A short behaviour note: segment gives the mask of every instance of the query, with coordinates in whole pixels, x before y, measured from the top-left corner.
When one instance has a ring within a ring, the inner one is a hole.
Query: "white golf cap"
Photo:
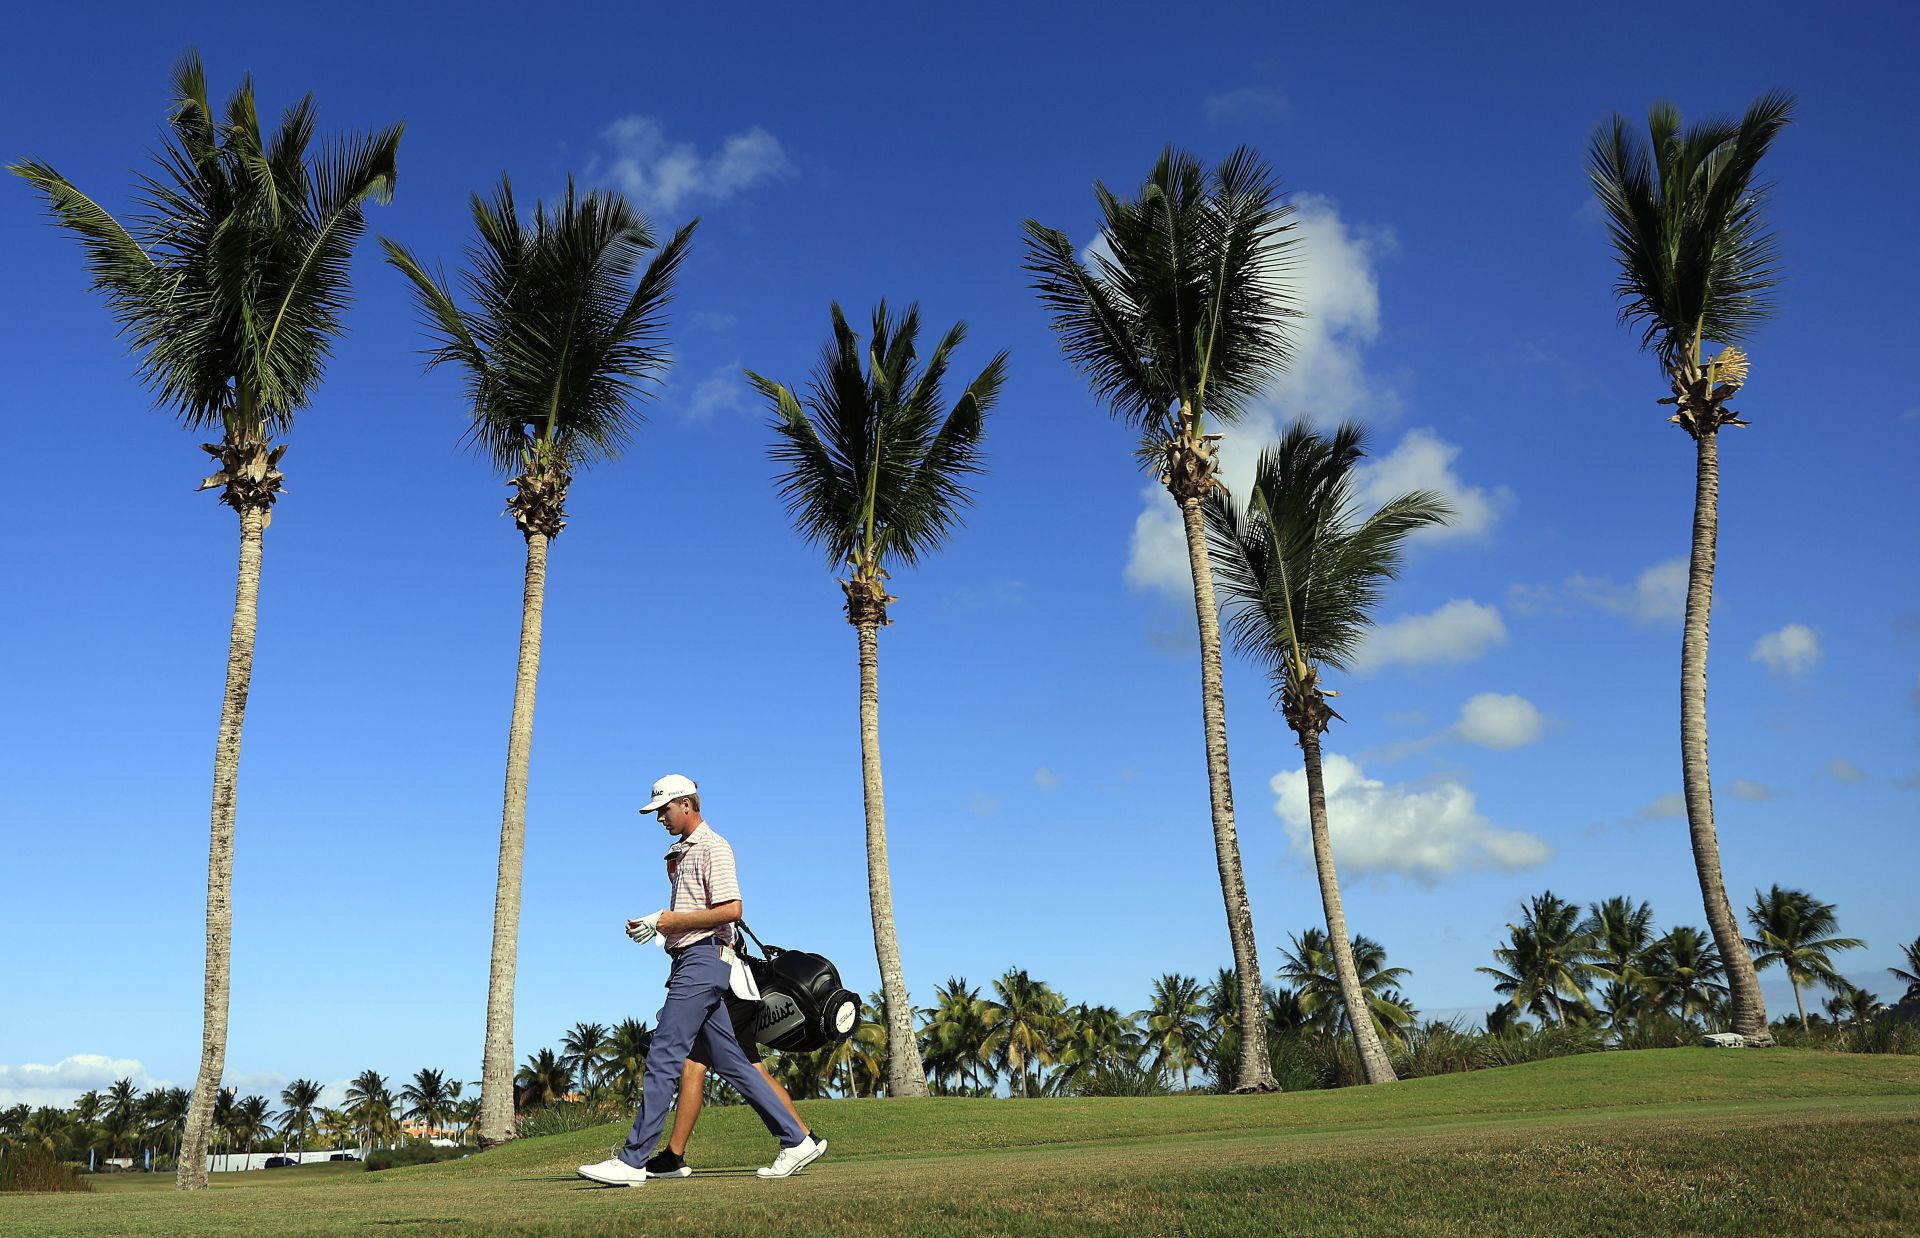
[[[668,774],[653,783],[651,800],[638,811],[642,813],[654,813],[673,800],[698,793],[697,785],[690,779],[680,774]]]

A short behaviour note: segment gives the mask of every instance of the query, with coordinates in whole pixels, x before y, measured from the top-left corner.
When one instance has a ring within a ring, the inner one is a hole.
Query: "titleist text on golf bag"
[[[742,928],[767,956],[761,959],[741,952],[760,989],[763,1001],[755,1023],[755,1039],[762,1045],[780,1052],[810,1052],[850,1037],[858,1026],[859,998],[842,985],[836,966],[822,955],[766,946],[742,924]]]

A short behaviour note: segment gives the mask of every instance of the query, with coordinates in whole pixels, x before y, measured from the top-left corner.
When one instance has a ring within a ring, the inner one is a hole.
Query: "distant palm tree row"
[[[1100,235],[1083,251],[1063,232],[1028,219],[1024,265],[1068,361],[1137,439],[1135,459],[1166,488],[1182,519],[1194,595],[1212,834],[1229,942],[1234,1026],[1263,1025],[1269,1008],[1230,794],[1220,593],[1229,641],[1268,672],[1281,715],[1302,750],[1324,934],[1296,937],[1292,965],[1331,978],[1315,1009],[1350,1036],[1366,1082],[1393,1082],[1384,957],[1365,956],[1342,908],[1323,784],[1321,736],[1339,719],[1323,671],[1348,669],[1413,533],[1450,518],[1440,495],[1415,491],[1362,511],[1355,479],[1367,442],[1359,428],[1296,425],[1261,453],[1250,492],[1233,497],[1219,483],[1219,427],[1239,420],[1285,371],[1303,315],[1292,273],[1302,239],[1275,175],[1252,149],[1239,148],[1214,168],[1169,145],[1133,197],[1095,185]],[[223,1095],[238,751],[252,663],[263,534],[281,487],[282,437],[315,394],[349,294],[348,265],[367,201],[391,197],[401,127],[326,143],[316,157],[310,96],[263,137],[249,80],[216,116],[197,56],[176,69],[168,137],[130,229],[42,161],[14,165],[75,235],[154,392],[190,428],[216,430],[214,486],[241,520],[237,585],[212,795],[202,1058],[181,1146],[179,1186],[195,1189]],[[478,1127],[485,1144],[512,1137],[516,1104],[554,1093],[561,1057],[536,1055],[514,1079],[512,1034],[527,790],[549,555],[576,475],[626,445],[669,363],[665,314],[698,221],[663,241],[620,194],[574,190],[525,214],[504,176],[491,198],[472,197],[474,235],[458,290],[404,245],[382,237],[386,260],[409,282],[432,341],[429,363],[458,369],[469,405],[467,439],[514,488],[507,506],[526,545],[520,641],[505,768]],[[1696,495],[1681,671],[1682,767],[1696,872],[1733,1029],[1757,1045],[1770,1037],[1755,968],[1780,962],[1796,987],[1828,978],[1794,940],[1840,948],[1810,904],[1758,927],[1751,954],[1725,894],[1707,767],[1705,665],[1717,535],[1718,428],[1745,424],[1727,404],[1749,375],[1741,344],[1769,314],[1775,243],[1764,222],[1757,166],[1791,116],[1791,100],[1769,93],[1738,120],[1683,126],[1671,106],[1652,108],[1644,142],[1617,116],[1593,135],[1587,169],[1612,233],[1622,311],[1667,376],[1673,417],[1696,444]],[[928,560],[960,524],[980,472],[985,419],[1007,380],[1001,353],[948,406],[940,387],[966,325],[955,324],[921,363],[917,307],[896,316],[881,302],[864,342],[834,303],[830,337],[805,394],[751,371],[745,377],[769,403],[775,475],[796,530],[841,569],[846,618],[857,634],[864,817],[887,1095],[918,1095],[939,1079],[913,1026],[893,909],[879,740],[878,631],[890,623],[889,567]],[[1629,923],[1603,925],[1590,959],[1564,905],[1535,901],[1496,973],[1522,1006],[1564,1024],[1580,1016],[1587,977],[1607,962],[1615,1007],[1641,1000]],[[1009,973],[1005,1025],[997,1073],[1026,1094],[1059,1037],[1042,990]],[[1220,1036],[1235,1052],[1229,1091],[1277,1088],[1266,1036]],[[1185,1036],[1174,1015],[1141,1026],[1156,1078],[1176,1068]],[[1095,1058],[1122,1023],[1091,1012],[1067,1038]],[[1704,942],[1669,935],[1659,967],[1704,958]]]
[[[1145,1008],[1131,1012],[1077,1001],[1017,967],[990,983],[991,995],[961,977],[937,986],[931,1005],[910,1012],[928,1091],[936,1095],[1036,1097],[1233,1088],[1240,1059],[1237,975],[1227,966],[1207,982],[1174,973],[1154,979]],[[1505,1000],[1486,1015],[1484,1036],[1495,1046],[1539,1028],[1587,1037],[1586,1047],[1682,1044],[1728,1012],[1728,987],[1713,939],[1699,927],[1679,925],[1658,933],[1650,904],[1621,895],[1580,907],[1548,891],[1529,899],[1486,973]],[[322,1106],[320,1083],[298,1078],[281,1090],[277,1112],[264,1097],[219,1092],[212,1125],[215,1156],[264,1151],[371,1149],[450,1134],[459,1145],[476,1144],[481,1102],[442,1070],[422,1069],[396,1091],[379,1071],[365,1070],[346,1085],[340,1106]],[[1902,989],[1899,1015],[1840,975],[1831,956],[1864,943],[1838,935],[1834,905],[1777,885],[1757,894],[1746,915],[1756,934],[1747,942],[1761,968],[1782,965],[1797,994],[1817,984],[1831,991],[1819,1013],[1797,1015],[1801,1033],[1865,1027],[1895,1017],[1920,1021],[1920,936],[1902,948],[1903,965],[1886,969]],[[190,1093],[177,1087],[140,1090],[125,1078],[64,1108],[19,1104],[0,1111],[0,1154],[31,1145],[83,1163],[90,1153],[170,1165],[182,1144]],[[630,1018],[617,1024],[579,1023],[553,1048],[531,1054],[515,1075],[515,1107],[521,1115],[573,1100],[609,1114],[636,1103],[652,1032],[645,1022]],[[1342,979],[1323,929],[1311,926],[1291,935],[1273,984],[1262,984],[1262,1025],[1269,1056],[1304,1044],[1328,1051],[1352,1037]],[[798,1099],[892,1095],[882,994],[870,994],[854,1037],[817,1054],[768,1054],[770,1069]],[[1375,1035],[1392,1057],[1411,1064],[1435,1038],[1476,1034],[1423,1018],[1401,989],[1410,971],[1389,965],[1383,946],[1361,935],[1348,943]],[[1364,1082],[1367,1068],[1355,1052],[1351,1080],[1337,1071],[1323,1083]],[[710,1076],[710,1104],[736,1100]],[[1493,1051],[1479,1065],[1515,1060],[1511,1051]],[[1920,1049],[1919,1037],[1893,1043],[1893,1048]]]

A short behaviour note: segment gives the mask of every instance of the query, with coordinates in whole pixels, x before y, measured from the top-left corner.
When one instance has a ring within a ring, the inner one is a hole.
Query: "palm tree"
[[[562,1039],[562,1060],[574,1073],[583,1089],[592,1089],[603,1078],[604,1060],[612,1049],[607,1028],[597,1023],[577,1023]]]
[[[313,1127],[313,1111],[317,1104],[323,1086],[312,1080],[296,1079],[282,1090],[280,1099],[285,1106],[283,1134],[296,1140],[296,1151],[304,1153],[305,1141]]]
[[[211,812],[202,1053],[178,1176],[180,1189],[203,1189],[212,1107],[224,1067],[230,978],[231,887],[238,760],[255,643],[263,532],[284,480],[278,466],[286,447],[271,443],[312,399],[347,302],[349,258],[361,231],[366,200],[390,200],[401,127],[330,141],[310,160],[316,110],[310,95],[288,109],[270,140],[261,131],[251,80],[245,78],[219,116],[209,104],[205,74],[197,54],[188,53],[174,70],[168,138],[140,192],[145,213],[125,226],[46,163],[29,159],[10,168],[42,191],[55,221],[80,238],[93,279],[141,360],[142,379],[190,430],[217,430],[220,441],[203,445],[219,466],[199,488],[218,487],[239,518],[240,544],[225,688],[216,744]]]
[[[1297,316],[1286,280],[1292,211],[1266,165],[1247,147],[1236,150],[1210,174],[1192,155],[1169,146],[1161,155],[1136,199],[1121,199],[1096,182],[1105,254],[1084,265],[1066,233],[1026,220],[1027,263],[1066,356],[1110,410],[1140,436],[1139,460],[1162,479],[1182,514],[1193,582],[1201,658],[1201,687],[1214,845],[1240,992],[1241,1025],[1258,1023],[1261,970],[1236,833],[1231,792],[1218,619],[1202,513],[1202,502],[1217,485],[1217,434],[1209,434],[1207,418],[1229,425],[1291,358],[1286,326]],[[1244,1037],[1233,1091],[1277,1091],[1262,1037]]]
[[[1157,1076],[1178,1071],[1183,1089],[1188,1088],[1191,1069],[1201,1058],[1207,1038],[1203,990],[1196,979],[1178,974],[1164,974],[1154,981],[1149,1007],[1131,1015],[1143,1028],[1143,1048],[1151,1054],[1150,1069]]]
[[[523,1110],[536,1109],[565,1098],[574,1088],[574,1075],[552,1049],[545,1048],[530,1056],[516,1074],[516,1106]]]
[[[1508,995],[1510,1006],[1516,1011],[1524,1009],[1543,1019],[1550,1015],[1563,1027],[1574,1019],[1584,1020],[1592,1010],[1584,991],[1595,972],[1593,939],[1581,929],[1578,906],[1559,898],[1549,890],[1529,900],[1519,925],[1509,924],[1509,944],[1493,951],[1500,968],[1483,967],[1475,969],[1496,979],[1495,991]]]
[[[1887,969],[1895,978],[1908,986],[1903,1001],[1920,1001],[1920,936],[1911,943],[1902,948],[1906,968],[1892,967]]]
[[[1067,1027],[1057,1051],[1059,1067],[1053,1081],[1055,1088],[1064,1095],[1078,1081],[1100,1072],[1120,1070],[1137,1062],[1144,1049],[1143,1038],[1133,1021],[1112,1007],[1082,1003],[1069,1009],[1065,1016]]]
[[[347,1109],[323,1107],[317,1110],[316,1124],[323,1138],[336,1150],[343,1150],[357,1129],[353,1116]]]
[[[1724,974],[1713,939],[1705,930],[1692,926],[1675,926],[1655,944],[1647,971],[1657,986],[1658,1000],[1663,1007],[1675,1010],[1681,1018],[1689,1021],[1707,1012],[1727,997],[1727,986],[1719,980]]]
[[[1336,960],[1337,956],[1325,931],[1311,926],[1291,938],[1292,949],[1282,951],[1283,962],[1277,974],[1292,986],[1301,1010],[1311,1025],[1336,1034],[1351,1033],[1351,1010]],[[1362,996],[1358,1005],[1370,1012],[1376,1046],[1384,1034],[1397,1034],[1412,1024],[1414,1016],[1396,987],[1411,972],[1405,967],[1387,967],[1385,947],[1364,936],[1355,936],[1348,944],[1348,956],[1353,960],[1356,981]]]
[[[366,1070],[354,1078],[347,1087],[345,1096],[346,1108],[357,1124],[357,1129],[364,1133],[364,1147],[370,1151],[376,1138],[388,1131],[392,1125],[393,1100],[386,1080],[374,1070]]]
[[[459,1143],[463,1145],[468,1142],[473,1126],[477,1123],[479,1115],[479,1100],[477,1096],[456,1100],[449,1111],[451,1119],[460,1126]]]
[[[252,1152],[256,1143],[269,1128],[274,1116],[268,1109],[266,1098],[255,1095],[240,1099],[233,1107],[228,1129],[236,1141],[241,1144],[243,1152]]]
[[[870,903],[877,961],[886,998],[889,1096],[925,1096],[928,1087],[915,1038],[893,915],[878,723],[877,636],[889,622],[888,566],[914,565],[943,547],[972,498],[966,481],[981,470],[984,420],[1004,381],[1006,353],[996,355],[946,411],[940,393],[951,352],[966,338],[965,323],[954,324],[921,368],[917,365],[918,306],[894,320],[883,300],[873,312],[871,336],[864,351],[837,302],[831,306],[833,338],[824,348],[805,401],[783,384],[749,371],[748,377],[772,405],[775,439],[770,454],[781,470],[777,479],[791,518],[804,539],[824,550],[830,567],[846,566],[845,612],[858,638],[861,742]]]
[[[985,1044],[990,1031],[989,1014],[990,1004],[982,999],[978,986],[969,986],[964,978],[951,978],[935,990],[935,1005],[923,1011],[928,1020],[921,1032],[923,1057],[933,1078],[944,1089],[949,1079],[954,1079],[968,1094],[980,1091],[979,1068],[987,1063]]]
[[[615,1026],[611,1033],[604,1058],[604,1077],[615,1089],[626,1103],[633,1104],[642,1090],[646,1059],[651,1046],[652,1032],[645,1022],[629,1017]]]
[[[998,1000],[988,1005],[989,1033],[981,1049],[996,1069],[1007,1073],[1010,1089],[1017,1084],[1023,1096],[1034,1097],[1037,1087],[1037,1067],[1053,1063],[1056,1045],[1066,1031],[1065,1000],[1045,982],[1034,980],[1025,969],[1011,969],[992,984]]]
[[[1755,901],[1746,914],[1757,935],[1743,942],[1752,951],[1755,968],[1763,969],[1780,963],[1792,985],[1803,1031],[1807,1030],[1807,1017],[1801,992],[1803,988],[1819,982],[1835,992],[1844,992],[1849,984],[1835,969],[1829,956],[1833,951],[1864,947],[1866,943],[1859,939],[1838,936],[1834,904],[1820,903],[1804,891],[1784,888],[1775,883],[1765,895],[1756,889]]]
[[[1652,935],[1653,915],[1650,904],[1621,894],[1589,906],[1589,915],[1579,928],[1595,942],[1594,959],[1597,974],[1607,979],[1603,994],[1609,1020],[1618,1032],[1657,1003],[1659,984],[1651,973],[1657,943]]]
[[[1681,663],[1681,740],[1684,791],[1693,853],[1707,918],[1730,982],[1734,1030],[1756,1046],[1770,1043],[1763,997],[1724,886],[1709,774],[1706,705],[1706,668],[1718,522],[1718,428],[1745,424],[1726,403],[1746,381],[1749,360],[1739,347],[1770,314],[1777,245],[1761,214],[1766,190],[1753,182],[1759,162],[1791,117],[1793,99],[1774,91],[1757,98],[1739,122],[1717,119],[1686,127],[1672,104],[1658,103],[1649,110],[1647,143],[1637,140],[1625,118],[1616,114],[1591,139],[1589,176],[1606,215],[1620,273],[1615,283],[1621,321],[1641,328],[1641,348],[1653,353],[1670,381],[1675,422],[1692,437],[1696,450],[1696,492]],[[1702,348],[1708,340],[1724,346],[1716,358],[1703,363]]]
[[[1319,735],[1338,717],[1319,678],[1322,665],[1345,671],[1364,638],[1384,582],[1398,575],[1405,539],[1419,528],[1446,523],[1451,509],[1436,492],[1417,491],[1398,496],[1367,516],[1355,511],[1354,470],[1366,453],[1365,432],[1347,423],[1325,437],[1301,420],[1261,456],[1245,507],[1220,490],[1209,495],[1205,506],[1211,546],[1231,608],[1229,630],[1237,650],[1268,665],[1276,700],[1303,753],[1317,877],[1342,996],[1353,1011],[1366,1005],[1351,954],[1327,819]],[[1349,1019],[1367,1083],[1391,1083],[1397,1078],[1370,1020]]]
[[[442,1071],[424,1068],[416,1073],[413,1082],[403,1087],[400,1098],[409,1106],[401,1115],[419,1122],[424,1130],[423,1138],[430,1141],[438,1124],[445,1118],[453,1098],[453,1091]]]
[[[506,176],[491,201],[474,194],[471,207],[477,235],[462,282],[473,310],[460,309],[444,277],[435,278],[404,246],[382,237],[389,262],[408,277],[433,340],[428,367],[451,363],[464,371],[472,416],[467,438],[509,481],[515,493],[507,504],[526,543],[522,625],[505,779],[481,1090],[483,1145],[508,1140],[514,1134],[512,1025],[527,788],[549,544],[565,526],[566,495],[576,471],[616,454],[642,420],[635,403],[644,382],[657,382],[667,367],[664,311],[696,225],[690,222],[657,250],[636,283],[629,284],[655,239],[644,218],[623,198],[609,191],[577,196],[571,178],[561,203],[551,211],[537,203],[531,221],[522,219]]]

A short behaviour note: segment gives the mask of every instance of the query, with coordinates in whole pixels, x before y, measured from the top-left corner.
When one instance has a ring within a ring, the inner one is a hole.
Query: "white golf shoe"
[[[822,1156],[827,1150],[827,1142],[808,1136],[799,1144],[781,1150],[771,1165],[757,1170],[757,1176],[766,1179],[785,1178],[793,1175]]]
[[[578,1166],[578,1176],[603,1185],[637,1187],[643,1185],[648,1175],[643,1168],[635,1167],[616,1157],[594,1164]]]

